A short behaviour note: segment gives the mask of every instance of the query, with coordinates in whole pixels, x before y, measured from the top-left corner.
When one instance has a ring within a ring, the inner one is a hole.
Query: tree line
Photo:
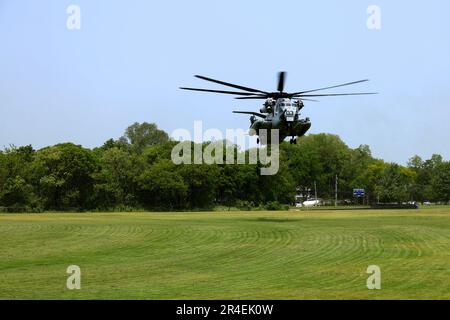
[[[365,188],[367,202],[381,202],[430,201],[447,203],[450,199],[450,161],[444,161],[440,155],[433,155],[429,160],[423,160],[418,156],[412,157],[406,166],[375,159],[366,144],[354,149],[348,147],[338,136],[329,134],[311,134],[298,140],[298,145],[280,144],[280,165],[278,173],[272,176],[259,175],[260,164],[211,164],[175,165],[171,160],[171,150],[179,142],[170,140],[167,133],[159,129],[152,123],[135,123],[126,129],[122,138],[108,140],[100,147],[90,149],[71,143],[64,143],[35,150],[30,146],[9,146],[0,151],[0,207],[19,208],[32,211],[55,210],[197,210],[210,209],[218,205],[246,209],[256,208],[277,209],[284,204],[292,204],[295,200],[295,195],[300,192],[306,195],[316,188],[319,196],[325,199],[334,199],[336,176],[338,180],[338,200],[351,199],[353,188]],[[236,158],[240,152],[248,155],[249,150],[239,150],[238,146],[233,146]],[[202,147],[209,146],[207,141]]]

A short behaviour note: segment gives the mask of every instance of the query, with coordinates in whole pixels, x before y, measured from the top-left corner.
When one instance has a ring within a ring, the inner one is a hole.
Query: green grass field
[[[417,210],[370,210],[263,212],[147,213],[9,214],[0,215],[0,299],[429,299],[450,299],[450,208],[437,207]],[[366,268],[373,264],[380,266],[382,274],[382,290],[368,290],[366,286]],[[73,264],[81,266],[81,290],[67,290],[66,285],[66,268]]]

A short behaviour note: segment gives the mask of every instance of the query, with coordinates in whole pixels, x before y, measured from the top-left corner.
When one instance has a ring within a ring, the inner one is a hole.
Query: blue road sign
[[[365,193],[365,190],[363,189],[353,189],[353,195],[356,197],[364,197]]]

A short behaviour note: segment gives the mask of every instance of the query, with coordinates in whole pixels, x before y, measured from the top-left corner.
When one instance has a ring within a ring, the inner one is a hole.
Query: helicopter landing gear
[[[297,142],[297,139],[295,138],[291,138],[290,140],[290,144],[295,144],[296,146]]]

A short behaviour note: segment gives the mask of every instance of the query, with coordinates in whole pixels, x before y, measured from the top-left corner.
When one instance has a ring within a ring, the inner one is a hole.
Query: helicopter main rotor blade
[[[320,102],[319,100],[309,99],[297,98],[303,101]]]
[[[233,113],[242,114],[247,114],[257,116],[262,118],[266,118],[266,115],[260,113],[247,111],[233,111]]]
[[[216,83],[227,86],[242,90],[250,92],[261,93],[267,94],[268,92],[263,91],[256,89],[242,86],[214,79],[198,75],[196,75],[194,76],[200,79]]]
[[[346,86],[355,84],[369,81],[369,79],[365,79],[363,80],[362,80],[346,83],[338,85],[332,86],[316,89],[306,91],[298,92],[294,93],[294,95],[307,93],[319,91],[329,89]]]
[[[294,97],[302,99],[302,97],[316,97],[333,96],[345,96],[362,95],[370,95],[379,94],[377,93],[344,93],[342,94],[317,94],[295,95]]]
[[[286,72],[279,72],[278,77],[278,84],[277,89],[280,93],[283,92],[284,88]]]
[[[194,88],[184,87],[180,87],[180,89],[194,91],[206,92],[219,93],[225,94],[242,95],[246,96],[249,95],[254,95],[254,93],[246,92],[229,91],[219,90],[206,89]]]
[[[268,99],[268,96],[249,96],[247,97],[236,97],[235,99],[245,100],[254,99],[259,99],[264,100]]]

